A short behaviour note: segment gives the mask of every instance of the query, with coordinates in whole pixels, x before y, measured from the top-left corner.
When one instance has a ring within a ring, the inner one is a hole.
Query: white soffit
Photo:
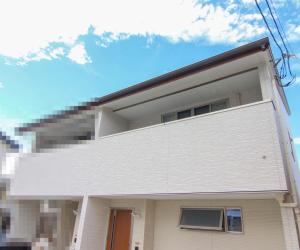
[[[263,54],[265,52],[260,52],[241,58],[237,60],[220,65],[207,70],[184,77],[179,79],[142,92],[125,97],[108,103],[103,106],[113,109],[118,109],[122,107],[131,105],[137,103],[163,95],[167,94],[187,88],[191,87],[198,84],[203,83],[227,76],[256,67],[265,61]]]

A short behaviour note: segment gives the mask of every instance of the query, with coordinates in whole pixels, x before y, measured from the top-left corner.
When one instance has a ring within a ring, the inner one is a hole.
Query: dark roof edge
[[[217,55],[209,58],[184,67],[178,69],[132,86],[96,99],[92,101],[83,103],[81,105],[72,107],[57,114],[49,116],[36,122],[26,124],[22,127],[16,129],[19,133],[28,132],[34,130],[34,128],[41,127],[43,124],[53,122],[57,120],[62,119],[71,115],[79,113],[80,111],[89,110],[93,107],[101,105],[108,102],[147,90],[175,80],[183,77],[197,72],[206,70],[210,68],[214,67],[260,51],[264,51],[269,48],[270,43],[268,37],[258,40]]]
[[[16,141],[12,139],[4,133],[0,131],[0,141],[4,142],[7,146],[14,150],[19,150],[21,147]]]

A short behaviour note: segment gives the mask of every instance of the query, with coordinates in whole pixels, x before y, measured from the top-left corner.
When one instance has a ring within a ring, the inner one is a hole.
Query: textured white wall
[[[273,90],[276,108],[278,110],[277,115],[278,126],[279,134],[281,145],[282,153],[284,161],[286,168],[286,172],[289,178],[289,184],[291,188],[291,191],[294,196],[295,200],[296,201],[300,202],[300,176],[298,162],[295,148],[294,143],[290,140],[293,136],[290,128],[288,120],[289,118],[283,103],[275,85]]]
[[[103,200],[95,198],[90,198],[86,197],[81,211],[81,223],[79,223],[78,241],[76,244],[76,250],[104,250],[105,248],[107,229],[108,225],[109,211],[109,203],[107,200]]]
[[[146,200],[145,203],[145,219],[144,238],[144,246],[143,250],[153,250],[154,236],[154,232],[155,214],[155,201],[151,200]]]
[[[154,246],[153,250],[163,250],[167,249],[178,250],[242,250],[286,250],[284,243],[283,231],[282,227],[280,209],[278,203],[274,200],[195,200],[193,201],[156,201],[155,218],[155,227]],[[212,231],[190,230],[183,230],[178,227],[180,208],[182,206],[200,206],[207,207],[211,206],[224,207],[242,207],[244,226],[244,233],[240,234],[236,234]]]
[[[240,93],[241,103],[242,105],[247,104],[254,102],[261,101],[262,99],[262,94],[260,89],[258,88],[252,88],[245,91],[244,91]]]
[[[69,196],[125,194],[177,193],[200,192],[225,192],[248,191],[281,190],[287,190],[274,114],[273,104],[269,102],[262,102],[206,115],[154,126],[101,138],[95,141],[62,149],[52,150],[48,152],[28,155],[21,160],[12,185],[11,194],[17,196]]]
[[[285,207],[281,207],[281,213],[282,219],[283,229],[285,240],[286,250],[299,250],[299,242],[298,235],[295,218],[293,210],[293,208]]]
[[[37,227],[40,214],[40,205],[39,201],[15,201],[13,202],[11,201],[13,205],[12,206],[11,214],[12,214],[11,228],[10,233],[8,237],[13,238],[22,239],[29,242],[35,239],[37,235],[36,227]]]
[[[58,227],[57,238],[58,236],[57,250],[65,250],[70,248],[72,240],[73,232],[75,224],[75,220],[76,218],[73,212],[73,210],[77,209],[77,203],[69,201],[60,201],[59,204],[60,212],[58,215]]]
[[[103,136],[117,133],[125,131],[129,129],[128,121],[110,110],[110,109],[105,108],[101,108],[98,115],[98,120],[96,126],[96,136]]]

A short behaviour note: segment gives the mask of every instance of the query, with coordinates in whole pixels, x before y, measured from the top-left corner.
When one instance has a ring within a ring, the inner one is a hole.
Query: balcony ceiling
[[[235,93],[245,92],[245,91],[256,88],[260,89],[259,83],[259,79],[257,70],[253,70],[248,72],[218,81],[202,86],[178,93],[160,98],[163,94],[157,93],[156,99],[133,106],[125,107],[127,106],[118,106],[118,108],[124,108],[115,112],[119,114],[119,115],[129,120],[133,120],[150,115],[160,114],[181,108],[196,105],[200,103],[204,103],[215,99],[215,100],[230,96]],[[186,79],[181,79],[180,82],[182,86],[189,86],[192,84],[197,85],[203,82],[201,75],[194,75]],[[169,89],[170,93],[174,92],[172,87]],[[145,98],[145,100],[151,100],[150,96]]]

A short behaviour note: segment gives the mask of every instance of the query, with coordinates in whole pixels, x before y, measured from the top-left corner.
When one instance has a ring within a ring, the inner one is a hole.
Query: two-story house
[[[299,250],[298,220],[299,216],[299,174],[288,122],[289,108],[284,90],[280,85],[269,41],[265,38],[245,45],[97,99],[69,109],[27,125],[18,129],[21,134],[31,133],[35,135],[32,152],[22,157],[11,187],[11,196],[28,204],[32,209],[27,210],[25,223],[19,225],[28,239],[34,241],[36,237],[47,238],[55,249],[98,250],[243,250]]]

